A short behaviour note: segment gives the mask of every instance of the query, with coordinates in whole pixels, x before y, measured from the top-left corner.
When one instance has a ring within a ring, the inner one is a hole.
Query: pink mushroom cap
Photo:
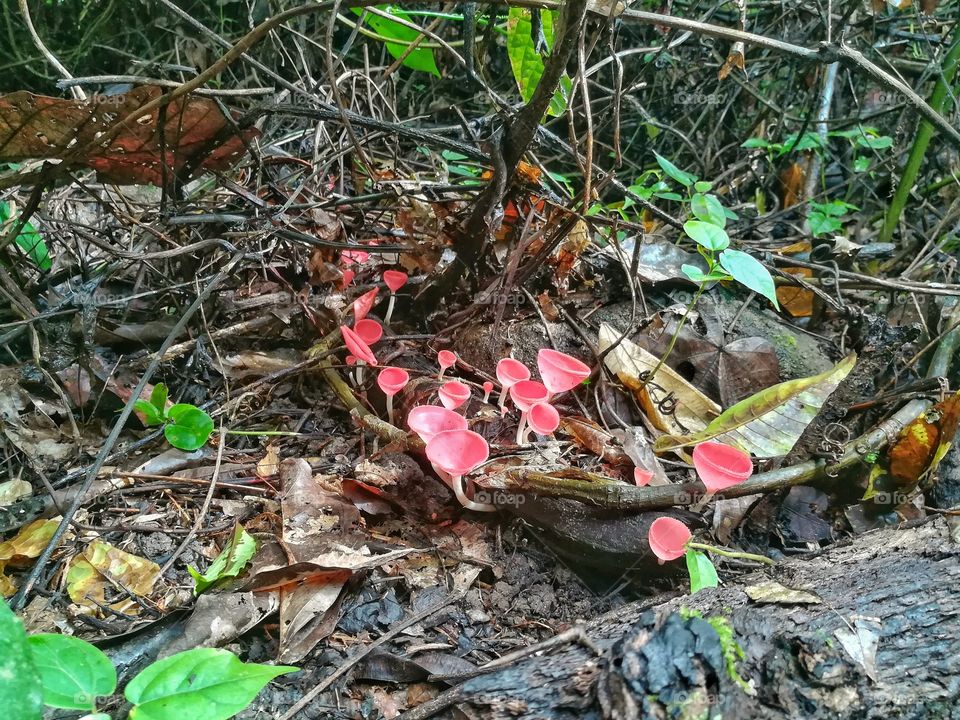
[[[639,487],[647,486],[652,478],[653,477],[653,473],[641,467],[635,467],[633,474],[635,485]]]
[[[388,366],[380,370],[377,377],[377,383],[380,388],[386,395],[391,397],[397,394],[409,381],[409,374],[403,369]]]
[[[685,555],[686,551],[686,545],[691,538],[691,532],[682,522],[672,517],[662,516],[653,521],[648,532],[648,540],[651,550],[660,560],[669,561],[677,559]]]
[[[348,250],[341,253],[341,260],[345,265],[356,264],[361,265],[367,262],[369,258],[369,253],[361,250]]]
[[[454,352],[447,350],[440,350],[437,355],[438,365],[444,370],[455,365],[457,360],[457,356]]]
[[[703,482],[709,492],[713,493],[738,484],[744,481],[753,474],[753,464],[749,455],[735,447],[715,441],[707,441],[696,446],[692,452],[694,466],[698,475]]]
[[[466,418],[459,414],[439,406],[426,405],[413,408],[409,413],[407,419],[408,425],[426,444],[436,434],[450,430],[466,430],[468,426]]]
[[[341,332],[346,346],[352,355],[361,360],[371,365],[377,365],[376,358],[370,348],[357,333],[347,326],[341,326]]]
[[[530,380],[522,380],[513,384],[510,388],[510,396],[517,407],[523,412],[528,412],[534,404],[548,401],[550,393],[542,383]]]
[[[494,386],[493,382],[489,381],[485,381],[482,386],[484,392],[489,394],[493,390]]]
[[[379,288],[376,287],[371,290],[358,297],[353,303],[353,308],[355,321],[359,321],[365,318],[375,304]]]
[[[351,284],[356,275],[355,271],[348,269],[342,269],[342,277],[343,287],[345,288]]]
[[[382,278],[384,282],[390,290],[391,292],[395,293],[407,283],[409,277],[407,273],[395,270],[388,270],[383,273]]]
[[[589,366],[567,354],[545,348],[538,351],[538,367],[543,383],[552,394],[564,392],[577,386],[590,375],[591,370]]]
[[[364,319],[355,321],[352,330],[368,345],[372,345],[379,341],[383,334],[383,327],[378,321],[366,318]]]
[[[452,410],[462,405],[469,399],[471,392],[468,386],[458,381],[449,381],[440,387],[438,393],[441,401],[447,409]]]
[[[498,380],[503,387],[508,389],[517,382],[529,379],[531,375],[530,371],[524,364],[517,360],[510,358],[503,358],[498,363],[496,367],[496,375]]]
[[[436,434],[426,443],[426,455],[432,464],[442,470],[455,476],[461,476],[471,471],[486,461],[489,456],[489,447],[487,441],[479,434],[469,430],[462,429],[444,431]]]
[[[560,415],[556,408],[548,403],[544,402],[539,402],[532,405],[528,412],[527,421],[531,429],[539,435],[550,435],[558,428],[560,421]]]
[[[345,361],[348,366],[352,366],[356,365],[357,361],[357,359],[354,355],[350,354],[348,354],[345,359]]]

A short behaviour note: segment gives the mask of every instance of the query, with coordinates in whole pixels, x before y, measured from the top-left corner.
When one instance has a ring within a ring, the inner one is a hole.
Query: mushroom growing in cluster
[[[497,510],[495,505],[476,502],[467,497],[462,477],[488,460],[489,448],[487,441],[479,434],[469,430],[444,430],[433,436],[426,445],[426,454],[434,468],[448,484],[463,507],[480,512],[492,512]]]

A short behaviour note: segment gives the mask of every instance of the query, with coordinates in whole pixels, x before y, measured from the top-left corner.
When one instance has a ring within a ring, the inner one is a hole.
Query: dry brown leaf
[[[789,285],[781,285],[776,288],[776,295],[781,307],[793,317],[810,317],[813,312],[814,292],[805,288]],[[807,268],[782,268],[783,272],[805,278],[811,278],[814,270]]]
[[[257,477],[262,478],[274,477],[278,472],[280,460],[277,446],[271,444],[267,446],[265,454],[257,463],[255,471]]]
[[[128,553],[101,540],[94,540],[88,545],[83,554],[75,557],[67,572],[67,591],[72,601],[96,615],[102,615],[101,605],[106,604],[106,591],[111,585],[125,594],[129,592],[139,597],[149,597],[160,575],[160,567],[150,560]],[[136,601],[126,597],[108,606],[115,611],[132,615],[139,614],[141,607]]]

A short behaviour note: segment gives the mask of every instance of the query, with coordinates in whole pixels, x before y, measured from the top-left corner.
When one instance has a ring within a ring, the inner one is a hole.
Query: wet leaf
[[[816,416],[825,401],[855,365],[856,355],[852,353],[833,368],[815,376],[788,381],[766,389],[738,403],[711,422],[705,430],[684,436],[664,436],[656,440],[655,449],[659,452],[673,450],[713,439],[732,445],[757,457],[780,457],[789,453],[806,427]]]
[[[223,579],[235,577],[241,573],[256,551],[257,547],[256,541],[239,523],[235,529],[234,533],[227,544],[205,573],[201,574],[190,565],[186,568],[195,581],[194,595],[198,595]]]

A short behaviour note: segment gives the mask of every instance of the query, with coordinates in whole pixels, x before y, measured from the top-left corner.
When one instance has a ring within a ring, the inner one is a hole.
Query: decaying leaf
[[[782,308],[788,312],[792,317],[811,317],[813,310],[814,292],[805,288],[789,285],[781,285],[776,288],[777,299]],[[804,278],[811,278],[814,270],[807,268],[783,268],[783,272]]]
[[[139,614],[141,606],[127,594],[145,598],[150,595],[160,575],[160,567],[150,560],[128,553],[101,540],[93,540],[81,554],[75,557],[67,572],[67,591],[72,601],[96,615],[102,614],[102,605],[107,605],[106,592],[109,586],[122,593],[123,599],[108,605],[117,612],[134,615]]]
[[[168,183],[172,174],[188,169],[227,170],[236,162],[244,151],[244,142],[258,134],[255,129],[246,130],[240,137],[214,100],[189,96],[172,100],[162,111],[156,110],[126,127],[104,145],[99,139],[125,117],[161,95],[163,91],[159,87],[141,86],[117,96],[96,96],[84,101],[41,96],[22,91],[0,97],[0,161],[15,162],[30,159],[63,159],[73,166],[89,167],[97,171],[103,181],[119,184],[163,184],[165,166]]]
[[[768,581],[745,587],[744,591],[751,600],[760,603],[793,604],[821,604],[822,600],[814,593],[808,591],[787,587],[776,581]]]
[[[662,431],[673,434],[702,431],[720,412],[720,407],[665,364],[661,365],[655,377],[645,384],[641,379],[641,375],[652,372],[658,365],[659,359],[631,341],[625,339],[605,356],[604,361],[608,369],[612,372],[630,389],[634,392],[653,425]],[[616,343],[621,333],[605,322],[599,330],[599,350],[604,352]],[[677,402],[674,411],[669,413],[663,411],[663,402]]]
[[[630,460],[611,434],[596,423],[582,416],[561,416],[559,430],[570,437],[582,448],[592,453],[606,463],[613,465],[628,465]]]
[[[14,594],[17,588],[11,579],[3,573],[7,566],[19,567],[29,563],[43,552],[60,523],[59,519],[52,520],[37,520],[22,528],[16,536],[0,544],[0,595],[8,597]]]
[[[15,479],[0,483],[0,507],[9,505],[24,497],[29,497],[32,493],[32,486],[28,482],[19,479]]]
[[[732,70],[736,68],[742,71],[745,70],[745,45],[741,40],[733,43],[726,59],[718,74],[718,79],[723,80],[727,78]]]
[[[656,440],[655,449],[659,452],[670,451],[713,439],[733,445],[759,458],[780,457],[789,453],[809,423],[814,419],[826,400],[855,365],[856,354],[852,353],[833,368],[815,376],[788,381],[766,389],[736,404],[714,420],[705,430],[684,436],[664,436]]]

